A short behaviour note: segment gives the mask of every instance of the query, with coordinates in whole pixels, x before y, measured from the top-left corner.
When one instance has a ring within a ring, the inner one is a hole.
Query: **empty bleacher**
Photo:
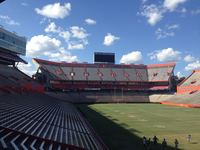
[[[173,68],[173,67],[164,68],[158,67],[154,68],[150,68],[148,69],[148,73],[149,81],[165,81],[169,80],[169,78],[171,75]]]
[[[19,149],[24,147],[24,149],[85,149],[98,150],[103,149],[101,145],[81,115],[74,106],[68,103],[64,102],[60,102],[54,98],[50,97],[46,95],[38,94],[25,94],[21,95],[15,94],[5,94],[1,95],[0,104],[0,149]]]
[[[75,72],[73,79],[78,81],[82,81],[86,80],[86,78],[84,74],[85,70],[85,68],[81,67],[83,68],[79,67],[74,67],[73,70],[74,74]],[[73,75],[73,74],[72,73],[72,75]]]
[[[191,94],[189,93],[194,93],[196,91],[200,91],[200,71],[198,70],[194,70],[191,75],[180,83],[177,87],[177,93],[182,94],[187,93]]]
[[[22,83],[26,82],[25,77],[26,79],[26,76],[22,76],[21,72],[15,70],[17,69],[15,68],[4,65],[0,65],[0,73],[1,77],[5,77],[3,78],[8,79],[10,80],[9,81],[17,82],[17,81],[21,81]],[[9,80],[5,80],[6,81],[8,81]]]
[[[149,97],[149,95],[147,94],[142,93],[142,94],[132,92],[112,91],[88,91],[86,92],[70,92],[66,93],[60,92],[55,93],[53,92],[47,92],[47,94],[53,97],[57,98],[66,102],[75,103],[73,104],[80,103],[146,103],[150,102]]]
[[[30,149],[34,150],[39,149],[53,149],[80,150],[84,149],[93,150],[97,150],[106,149],[106,147],[101,143],[96,135],[79,112],[72,104],[65,102],[60,101],[57,99],[48,96],[43,93],[34,92],[33,87],[37,89],[41,86],[29,77],[20,71],[16,68],[11,66],[1,65],[0,68],[0,149]],[[54,68],[55,71],[58,68]]]
[[[64,73],[70,77],[69,80],[80,81],[87,81],[85,80],[94,81],[127,81],[129,77],[130,82],[131,81],[147,81],[147,74],[145,69],[139,69],[135,70],[131,69],[115,68],[107,68],[83,67],[71,67],[73,68],[65,67],[61,67]],[[47,69],[52,66],[48,65],[43,65],[42,63],[42,67],[44,67],[52,74],[58,78],[56,79],[62,79],[59,74],[55,74],[56,71],[53,71],[53,68],[55,68],[55,66],[50,69]],[[71,73],[73,72],[73,77],[72,79]],[[84,73],[87,73],[87,79]],[[57,70],[59,70],[59,66],[57,66]],[[125,72],[128,76],[126,78],[125,74]],[[46,67],[47,66],[49,67]]]
[[[200,72],[199,71],[195,71],[191,76],[188,76],[190,77],[186,79],[180,86],[199,86],[200,84]]]
[[[116,81],[128,81],[129,79],[129,75],[123,70],[125,69],[113,68],[112,67],[112,71],[115,72],[116,76],[115,77]]]
[[[65,74],[66,80],[71,80],[71,77],[70,72],[72,72],[72,69],[70,68],[64,67],[60,67],[64,74]]]
[[[53,66],[44,64],[43,67],[52,77],[58,80],[66,80],[67,78],[67,77],[63,72],[59,66],[55,65]]]
[[[167,102],[178,104],[190,104],[195,106],[196,105],[200,106],[200,98],[199,100],[200,95],[200,91],[195,91],[197,92],[191,93],[175,94],[167,97],[163,99],[161,99],[162,101]]]
[[[136,70],[134,69],[129,68],[125,68],[124,70],[126,74],[127,73],[129,76],[129,80],[132,81],[138,81],[139,78],[137,77]]]
[[[26,37],[21,37],[0,27],[1,40],[0,47],[0,150],[77,150],[100,150],[107,149],[84,118],[73,105],[48,96],[44,94],[44,86],[36,82],[33,79],[16,68],[19,62],[27,64],[27,62],[20,58],[19,55],[26,55]],[[71,67],[68,69],[72,70],[69,72],[65,70],[55,63],[55,65],[43,64],[43,70],[47,72],[51,78],[61,81],[74,79],[70,74],[73,71]],[[43,76],[44,79],[47,76]]]
[[[46,74],[51,80],[62,81],[66,81],[67,85],[74,84],[78,85],[80,83],[86,87],[84,88],[91,88],[93,84],[93,88],[101,87],[106,89],[109,88],[113,88],[112,84],[117,85],[126,85],[130,83],[132,87],[128,87],[134,89],[138,87],[133,87],[135,85],[142,88],[146,86],[149,90],[150,89],[163,89],[158,87],[159,83],[154,88],[153,85],[148,83],[153,82],[158,82],[163,81],[161,82],[169,83],[170,78],[173,73],[173,71],[175,64],[173,63],[166,64],[146,65],[136,65],[106,64],[96,64],[68,63],[64,63],[54,62],[38,59],[33,59],[39,64],[40,70],[46,70],[41,72],[47,72]],[[105,86],[106,81],[107,83],[106,87],[101,86],[102,82]],[[141,87],[140,83],[144,83]],[[75,88],[76,87],[72,85],[71,87]],[[57,81],[56,84],[60,84]]]
[[[22,92],[26,90],[32,91],[43,92],[43,87],[44,86],[40,85],[34,81],[28,76],[16,68],[11,66],[4,65],[0,65],[0,89],[9,92]]]

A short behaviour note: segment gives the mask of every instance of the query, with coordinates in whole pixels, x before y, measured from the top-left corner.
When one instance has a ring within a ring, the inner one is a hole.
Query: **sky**
[[[27,37],[26,56],[21,56],[29,63],[26,65],[22,64],[18,65],[21,70],[30,75],[36,72],[36,67],[32,62],[32,58],[38,58],[53,61],[80,62],[84,62],[93,63],[93,52],[111,52],[115,53],[116,63],[137,64],[152,64],[159,63],[176,62],[175,74],[179,76],[186,76],[191,73],[193,69],[200,69],[200,1],[196,0],[122,0],[62,0],[58,1],[54,0],[7,0],[0,4],[0,24],[6,29],[10,31],[15,31],[18,35]]]

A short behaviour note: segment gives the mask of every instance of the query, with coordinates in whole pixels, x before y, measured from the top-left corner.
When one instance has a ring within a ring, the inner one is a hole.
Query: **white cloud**
[[[163,4],[163,6],[171,11],[173,11],[177,8],[179,4],[185,3],[187,0],[165,0]]]
[[[200,9],[195,9],[197,10],[192,10],[191,13],[192,15],[196,15],[200,14]]]
[[[180,72],[176,72],[178,73],[176,74],[178,78],[184,77],[183,76],[183,74],[179,71]]]
[[[200,61],[197,60],[197,61],[190,63],[185,67],[185,70],[188,71],[198,69],[200,69]]]
[[[183,14],[187,12],[187,9],[186,8],[182,8],[182,9],[177,12],[179,12]]]
[[[131,51],[133,52],[123,55],[121,59],[120,58],[120,63],[124,63],[127,64],[139,62],[142,60],[142,53],[139,51]]]
[[[21,5],[24,6],[28,6],[28,3],[22,2]]]
[[[60,32],[60,30],[56,25],[54,22],[52,22],[45,28],[45,32],[49,33],[50,32],[56,33]]]
[[[156,60],[161,62],[168,61],[173,61],[180,60],[181,56],[180,57],[181,52],[173,49],[174,48],[165,48],[167,49],[157,50],[159,51],[154,51],[154,52],[150,54],[150,59],[156,59]]]
[[[43,35],[36,35],[38,36],[34,36],[27,42],[27,46],[26,47],[28,56],[37,57],[35,56],[40,56],[44,54],[44,52],[49,51],[51,51],[56,50],[60,48],[61,42],[58,40],[54,38],[51,38],[47,36]]]
[[[179,27],[179,25],[177,24],[172,24],[174,25],[169,25],[165,26],[165,28],[164,29],[158,28],[155,32],[155,33],[157,37],[157,39],[163,39],[168,37],[172,37],[175,36],[175,29],[176,31]]]
[[[74,43],[72,42],[68,44],[68,49],[70,50],[75,49],[73,50],[78,49],[84,49],[86,47],[81,43]]]
[[[74,48],[74,50],[77,49],[84,49],[88,43],[88,41],[86,40],[80,40],[76,41],[68,41],[68,48],[69,50],[73,50]]]
[[[54,61],[58,61],[73,62],[78,61],[78,60],[77,56],[71,55],[71,53],[66,51],[61,51],[53,53],[49,52],[46,52],[45,55],[48,56],[49,60]]]
[[[37,8],[35,8],[36,13],[49,18],[58,19],[62,19],[69,15],[69,14],[71,10],[71,5],[70,3],[66,3],[62,6],[60,3],[56,3],[52,4],[49,4],[45,6],[41,9]]]
[[[196,58],[190,55],[188,55],[184,57],[184,61],[187,62],[192,62],[196,60]]]
[[[62,37],[65,41],[67,44],[67,46],[69,50],[76,49],[84,49],[88,44],[88,40],[87,38],[89,35],[85,29],[81,27],[77,26],[73,26],[68,29],[70,30],[65,30],[62,28],[58,26],[53,22],[52,22],[45,28],[45,32],[50,33],[58,34],[58,36]]]
[[[1,20],[7,24],[9,25],[18,26],[20,25],[20,23],[15,21],[15,20],[12,19],[8,16],[0,15],[0,20]]]
[[[72,26],[69,31],[71,36],[70,40],[68,42],[68,48],[69,50],[76,49],[83,49],[87,46],[85,45],[88,45],[88,38],[87,40],[88,35],[87,31],[84,28],[76,26]]]
[[[155,33],[157,37],[157,39],[163,39],[167,37],[172,37],[176,34],[172,31],[166,31],[160,28],[158,28],[155,32]]]
[[[77,56],[72,55],[72,54],[63,47],[61,47],[62,42],[57,39],[53,38],[52,38],[48,36],[42,35],[36,35],[38,36],[33,36],[27,43],[27,55],[31,57],[35,57],[46,56],[48,60],[55,61],[62,61],[71,62],[76,61],[78,60]],[[83,48],[85,46],[84,44]]]
[[[161,21],[166,13],[175,11],[181,13],[185,13],[187,11],[186,8],[182,8],[181,10],[176,10],[176,9],[178,6],[179,5],[186,2],[188,0],[164,0],[161,4],[159,1],[159,4],[154,4],[146,5],[146,1],[144,0],[144,1],[142,0],[142,5],[141,10],[138,14],[147,18],[147,22],[152,26],[156,25],[159,21]]]
[[[107,34],[104,38],[104,40],[103,44],[107,46],[113,45],[112,44],[116,41],[120,39],[120,38],[111,34],[112,33],[107,33]]]
[[[36,69],[30,61],[28,64],[19,63],[17,66],[19,70],[20,70],[31,77],[35,72],[36,74]]]
[[[43,17],[39,23],[42,24],[46,23],[44,22],[50,23],[51,21],[51,19],[49,18]]]
[[[66,31],[60,27],[57,27],[55,23],[53,22],[52,22],[45,28],[45,32],[50,33],[48,32],[57,33],[66,40],[67,40],[71,37],[70,36],[74,38],[80,39],[84,39],[87,38],[88,35],[87,31],[83,28],[78,26],[74,26],[70,27],[69,31]]]
[[[70,31],[72,35],[72,37],[80,39],[83,39],[87,37],[88,35],[85,29],[81,27],[76,26],[72,26],[71,28],[70,26]]]
[[[143,5],[145,3],[148,1],[148,0],[141,0]]]
[[[71,35],[69,31],[61,31],[59,34],[59,36],[63,38],[64,39],[66,40],[64,41],[69,41]]]
[[[180,27],[179,24],[171,24],[173,25],[169,25],[168,24],[167,29],[171,30],[172,29],[178,29]]]
[[[69,31],[66,31],[61,28],[62,27],[57,27],[55,23],[53,22],[52,22],[45,28],[45,32],[50,33],[56,33],[61,37],[65,39],[65,41],[68,41],[71,35]]]
[[[150,4],[152,5],[144,5],[142,9],[142,12],[139,14],[147,18],[148,23],[152,26],[153,26],[160,21],[163,17],[163,15],[164,11],[158,6],[154,4]]]
[[[88,19],[85,19],[85,23],[89,25],[95,25],[96,23],[96,21],[90,18],[86,18]]]

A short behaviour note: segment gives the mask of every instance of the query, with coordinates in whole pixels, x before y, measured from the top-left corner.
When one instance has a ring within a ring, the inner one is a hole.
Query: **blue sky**
[[[27,37],[27,54],[24,58],[30,63],[27,65],[20,65],[20,68],[27,73],[31,74],[35,72],[35,68],[30,59],[35,57],[55,61],[66,61],[70,62],[75,61],[92,63],[93,59],[93,54],[95,51],[108,52],[114,52],[116,55],[116,63],[130,63],[141,64],[164,63],[172,61],[178,62],[174,73],[181,75],[188,75],[194,69],[200,69],[200,63],[199,47],[200,39],[200,1],[196,0],[133,0],[115,1],[117,0],[103,0],[99,1],[95,0],[59,0],[61,1],[49,0],[38,1],[32,0],[7,0],[0,5],[0,24],[10,31],[14,31],[21,35]]]

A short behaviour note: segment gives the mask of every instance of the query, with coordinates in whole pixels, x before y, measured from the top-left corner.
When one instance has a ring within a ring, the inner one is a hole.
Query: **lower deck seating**
[[[54,98],[50,97],[46,95],[36,94],[25,94],[21,95],[15,94],[5,94],[0,96],[0,149],[74,149],[84,149],[99,150],[104,149],[98,141],[95,135],[88,126],[84,119],[74,106],[69,103],[60,102]]]
[[[186,80],[179,86],[200,86],[200,80],[199,82],[200,76],[200,71],[195,71],[191,74],[192,75],[188,77],[190,78],[186,78]]]
[[[200,91],[200,70],[194,70],[191,75],[180,83],[177,87],[177,93],[180,94],[190,93],[191,94],[195,92],[196,91]]]
[[[0,90],[4,90],[2,91],[10,93],[15,92],[20,93],[24,91],[31,91],[40,92],[44,92],[44,87],[41,85],[32,80],[31,78],[16,68],[12,66],[2,65],[0,65]]]
[[[199,100],[200,95],[200,91],[197,91],[193,93],[188,92],[190,93],[178,94],[176,94],[170,97],[169,97],[163,101],[176,103],[183,104],[198,104],[199,106],[200,102],[200,98]]]
[[[142,94],[130,92],[120,91],[116,91],[102,92],[99,91],[95,92],[67,92],[69,93],[59,92],[56,93],[52,92],[48,92],[47,94],[51,96],[68,102],[75,103],[132,103],[137,102],[141,103],[143,102],[147,103],[150,102],[149,97],[149,95],[147,94],[142,93]]]

